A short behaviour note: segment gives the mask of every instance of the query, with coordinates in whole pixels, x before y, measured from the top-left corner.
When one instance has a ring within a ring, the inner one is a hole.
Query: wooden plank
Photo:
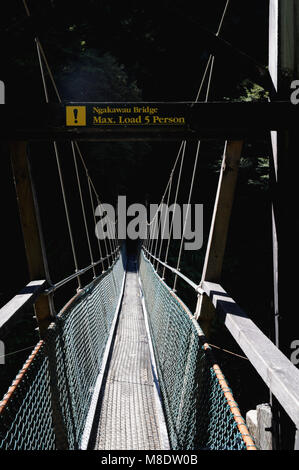
[[[5,104],[5,87],[4,82],[0,80],[0,105]]]
[[[16,191],[26,254],[30,279],[32,280],[44,278],[50,281],[45,251],[43,243],[37,203],[32,184],[29,163],[27,157],[27,142],[13,142],[11,145],[11,160]],[[42,295],[37,300],[35,304],[35,312],[41,336],[41,338],[52,320],[52,309],[51,298]]]
[[[243,145],[243,141],[228,141],[226,145],[221,166],[218,185],[212,218],[209,237],[206,251],[201,283],[205,280],[215,282],[220,280],[227,237],[235,189],[237,178],[240,159]],[[214,314],[214,310],[206,296],[199,295],[196,311],[196,316],[206,336],[209,337],[211,325]]]
[[[296,281],[291,279],[289,273],[289,266],[286,266],[286,260],[291,259],[296,266],[293,247],[297,242],[297,237],[291,238],[288,234],[294,231],[292,221],[296,207],[290,208],[298,195],[292,194],[292,188],[297,188],[297,182],[292,182],[292,175],[297,173],[292,156],[296,154],[298,142],[298,138],[294,139],[296,143],[293,150],[290,145],[292,138],[290,132],[271,130],[272,156],[270,160],[270,181],[272,212],[273,289],[273,320],[270,326],[271,336],[276,346],[289,356],[292,336],[296,329],[295,321],[291,317],[290,313],[293,309],[293,300],[289,292],[296,289]],[[271,100],[283,95],[286,99],[290,97],[292,79],[297,78],[296,68],[295,37],[295,31],[299,31],[295,14],[295,2],[291,0],[284,2],[277,0],[270,0],[269,9],[269,72],[274,85],[275,93],[270,94]],[[275,448],[282,448],[282,437],[292,432],[292,426],[284,422],[279,405],[270,392],[270,402],[272,406],[273,418],[273,432]]]
[[[244,352],[261,377],[289,416],[298,428],[299,426],[299,370],[287,358],[262,332],[226,292],[219,284],[208,282],[203,282],[202,287],[211,299],[218,314],[223,320],[226,326],[238,344]]]
[[[273,434],[272,436],[273,428],[273,421],[271,407],[269,404],[261,404],[257,406],[257,420],[258,438],[259,448],[262,450],[273,450]]]
[[[272,412],[271,407],[268,403],[257,405],[256,410],[251,410],[246,413],[246,423],[248,427],[250,433],[253,438],[256,445],[259,450],[273,450],[273,439],[272,432],[273,428],[272,417]]]
[[[226,146],[220,171],[219,179],[209,237],[201,280],[216,281],[220,280],[226,243],[233,201],[243,143],[243,141],[229,141]]]
[[[28,305],[33,304],[37,297],[43,290],[47,284],[46,280],[35,280],[28,283],[24,289],[23,289],[16,295],[6,304],[0,309],[0,333],[2,334],[6,332],[9,327],[11,327],[12,322],[18,318],[20,313],[23,311],[24,307]]]

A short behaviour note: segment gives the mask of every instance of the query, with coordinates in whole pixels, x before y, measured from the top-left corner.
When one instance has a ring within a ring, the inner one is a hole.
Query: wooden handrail
[[[16,295],[7,303],[0,309],[0,333],[4,333],[4,332],[9,325],[10,327],[13,320],[17,319],[19,313],[21,313],[24,307],[29,304],[33,304],[36,299],[42,291],[46,288],[47,282],[46,280],[36,280],[28,283],[24,289],[23,289]]]
[[[298,429],[299,427],[299,371],[291,362],[262,332],[247,315],[226,292],[219,284],[205,281],[201,286],[205,292],[210,298],[218,314],[224,322],[225,325],[266,384],[285,410]]]

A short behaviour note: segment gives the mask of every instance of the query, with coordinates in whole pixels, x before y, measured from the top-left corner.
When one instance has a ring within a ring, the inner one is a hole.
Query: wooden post
[[[296,276],[290,268],[291,265],[297,269],[299,258],[298,252],[299,228],[297,221],[298,205],[298,182],[299,166],[297,154],[298,150],[298,133],[291,131],[271,131],[272,155],[271,165],[272,217],[273,265],[273,288],[274,314],[272,338],[277,347],[289,358],[291,357],[291,345],[293,341],[299,339],[299,323],[294,302],[294,294],[298,289]],[[277,0],[270,0],[269,19],[269,70],[277,95],[270,98],[290,100],[292,80],[299,79],[299,49],[298,45],[299,33],[299,8],[296,0],[289,0],[285,2]],[[292,448],[292,436],[285,442],[286,436],[291,436],[293,432],[289,424],[284,418],[282,411],[273,406],[274,421],[277,427],[276,432],[278,438],[277,447],[284,448]]]
[[[0,80],[0,104],[4,104],[5,102],[5,87],[4,82]]]
[[[42,279],[45,278],[49,281],[49,274],[43,242],[37,202],[31,176],[30,167],[27,154],[27,142],[11,142],[11,160],[17,197],[21,223],[28,266],[30,280]],[[51,322],[54,311],[51,299],[42,294],[35,303],[35,312],[41,337],[43,337],[45,330]]]
[[[3,341],[1,339],[0,342],[0,365],[4,365],[5,363],[5,345]]]
[[[243,145],[243,141],[227,141],[225,148],[220,173],[210,230],[209,238],[205,258],[201,282],[205,281],[216,282],[220,280],[230,218],[237,178],[240,159]],[[210,329],[215,310],[209,298],[203,295],[199,295],[196,311],[196,316],[206,336],[209,336]]]
[[[290,284],[292,276],[289,270],[289,264],[291,260],[296,266],[298,259],[296,246],[298,242],[298,227],[296,223],[290,224],[297,212],[298,184],[298,171],[299,167],[297,155],[298,137],[289,131],[285,132],[271,131],[271,138],[273,155],[272,162],[272,195],[273,258],[274,272],[274,304],[275,330],[274,337],[276,346],[280,348],[289,358],[291,353],[290,347],[292,340],[299,338],[299,329],[297,329],[297,337],[293,337],[295,332],[287,320],[287,303],[290,298]],[[297,41],[299,37],[299,8],[296,1],[280,2],[276,0],[270,0],[269,41],[269,70],[279,98],[290,99],[292,81],[299,78],[299,49]],[[286,329],[292,334],[286,334]],[[295,282],[294,287],[296,292]]]
[[[253,438],[256,445],[259,450],[273,450],[272,439],[272,415],[271,408],[269,404],[262,404],[257,406],[255,410],[251,410],[246,413],[246,423],[248,427],[250,433]]]

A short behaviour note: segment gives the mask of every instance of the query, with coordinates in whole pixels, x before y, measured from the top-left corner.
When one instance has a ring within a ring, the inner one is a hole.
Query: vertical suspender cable
[[[186,228],[186,225],[189,213],[191,198],[193,189],[196,170],[197,166],[199,151],[201,141],[198,141],[197,146],[196,154],[194,163],[192,177],[191,182],[188,199],[187,208],[184,222],[183,231],[180,244],[179,252],[176,269],[179,270],[182,251]],[[173,287],[174,292],[176,289],[177,278],[177,274],[175,274],[175,277]]]
[[[165,263],[167,264],[168,257],[170,244],[171,236],[175,214],[177,201],[178,193],[180,184],[183,165],[184,161],[186,145],[186,141],[183,141],[181,160],[181,161],[178,178],[176,186],[175,197],[174,203],[174,207],[170,229],[166,252],[164,262]],[[163,268],[163,272],[162,277],[163,279],[165,276],[165,265]]]
[[[157,216],[160,209],[161,204],[167,192],[168,188],[170,184],[170,181],[176,168],[178,162],[181,155],[181,150],[182,152],[184,142],[182,141],[176,157],[175,162],[171,171],[171,175],[169,179],[165,190],[163,194],[162,199],[155,214],[152,219],[149,223],[147,221],[147,227],[151,227],[151,226],[154,222],[155,221]],[[150,237],[151,233],[151,229],[147,229],[147,239],[144,245],[145,248],[150,252],[151,252],[151,248],[152,241]]]
[[[109,259],[112,258],[112,265],[114,261],[114,254],[113,243],[112,239],[113,239],[111,231],[111,221],[107,214],[107,229],[108,241],[110,249]],[[101,202],[102,208],[103,206]]]
[[[74,243],[73,235],[71,227],[69,213],[66,198],[63,179],[62,174],[57,144],[54,140],[53,144],[58,170],[61,188],[63,199],[65,212],[71,245],[75,270],[76,273],[78,270],[78,265],[76,253]],[[40,69],[43,85],[45,97],[46,102],[49,103],[49,99],[44,70],[40,52],[39,42],[36,37],[36,44]],[[81,289],[81,282],[79,274],[77,277],[78,283],[78,288]]]
[[[152,249],[152,253],[155,257],[155,255],[157,248],[159,238],[159,234],[161,226],[161,208],[163,208],[164,202],[164,194],[163,196],[157,211],[156,216],[154,227],[154,236],[156,237],[154,242],[154,239],[153,238]],[[154,264],[154,259],[153,262]]]
[[[78,270],[78,266],[76,254],[74,244],[73,236],[70,223],[68,208],[67,204],[62,176],[61,168],[59,158],[58,150],[56,142],[53,142],[54,148],[58,169],[63,199],[68,228],[72,250],[74,263],[75,267],[75,272],[79,271]],[[49,98],[48,91],[46,83],[44,70],[41,55],[41,46],[39,41],[36,36],[35,40],[37,51],[39,64],[42,80],[45,97],[46,103],[49,103]],[[25,8],[26,13],[30,18],[30,12],[28,8],[27,4],[25,0],[23,0],[23,4]],[[81,288],[81,283],[80,278],[81,277],[77,276],[78,284],[78,288]],[[60,102],[60,96],[55,85],[55,90],[58,95]],[[49,72],[49,67],[46,61],[47,68]],[[44,56],[43,50],[42,52],[43,56]]]
[[[112,237],[110,236],[114,234],[110,227],[111,221],[109,217],[107,217],[109,222],[107,225],[108,233],[109,244],[110,246],[112,257],[116,259],[116,255],[115,254],[117,251],[117,249],[113,235]],[[100,201],[99,196],[91,179],[88,175],[90,187],[92,188],[96,197],[98,204],[98,205],[102,207],[102,203]],[[87,168],[80,149],[78,144],[75,140],[75,144],[79,155],[83,165],[87,173],[88,173],[88,169]],[[108,255],[106,237],[104,240],[106,252],[107,257]],[[114,239],[113,240],[112,242],[115,246],[114,251],[111,246],[111,244],[110,238]],[[109,268],[110,266],[110,261],[109,263]],[[109,257],[110,259],[110,254]]]
[[[189,193],[187,209],[185,217],[184,224],[183,232],[180,245],[176,269],[179,270],[183,245],[186,227],[187,220],[190,206],[192,191],[193,191],[194,181],[197,165],[200,145],[200,141],[198,141],[192,176],[191,180],[191,184]],[[211,82],[215,59],[213,55],[210,55],[207,65],[205,69],[204,73],[195,101],[198,101],[209,67],[210,67],[206,93],[205,98],[205,102],[207,102],[209,97]],[[227,0],[222,15],[216,34],[217,37],[221,30],[225,16],[230,0]],[[174,280],[173,289],[175,292],[177,280],[177,273]]]
[[[84,201],[83,200],[81,184],[79,175],[75,149],[74,144],[75,143],[71,142],[72,151],[73,155],[75,169],[78,187],[83,217],[86,235],[88,246],[90,256],[90,260],[92,267],[93,265],[93,269],[94,279],[96,276],[92,251],[89,234],[86,217]]]
[[[94,204],[91,187],[90,180],[88,173],[87,171],[86,173],[87,181],[88,183],[89,193],[91,205],[93,216],[95,226],[96,228],[95,210]],[[102,251],[99,238],[97,237],[99,252],[100,257],[102,266],[102,272],[105,272],[105,268],[103,258]]]
[[[63,179],[62,174],[59,157],[57,146],[56,142],[54,142],[54,147],[57,164],[60,182],[63,199],[64,205],[69,234],[71,245],[73,257],[75,268],[75,272],[78,272],[78,265],[74,242],[71,225],[70,220],[66,198]],[[77,277],[78,283],[78,289],[81,289],[81,282],[79,274]]]
[[[57,98],[60,103],[62,102],[59,92],[45,53],[37,36],[35,39],[37,49],[38,59],[41,72],[43,86],[46,102],[49,103],[49,98],[43,65],[43,60],[50,79],[56,94]],[[66,200],[61,168],[57,144],[54,141],[54,148],[56,157],[62,192],[64,204],[68,227],[72,249],[75,267],[76,271],[78,271],[78,266],[74,243],[71,227],[67,203]],[[87,223],[80,182],[77,165],[75,158],[74,142],[71,141],[72,150],[75,163],[78,187],[80,195],[81,204],[87,238],[89,251],[92,265],[94,264]],[[22,0],[27,16],[31,16],[26,0]],[[87,172],[87,169],[77,142],[75,142],[79,155]],[[95,190],[94,186],[89,176],[88,177],[88,183],[91,197],[90,184],[91,183],[94,190]],[[101,249],[99,240],[98,239],[99,250],[101,255]],[[78,275],[78,283],[80,288],[80,279]],[[91,200],[92,209],[94,209],[93,201]],[[93,265],[93,271],[95,276],[95,270]]]
[[[210,55],[204,71],[204,72],[194,103],[198,101],[209,69],[210,69],[205,100],[206,102],[208,99],[211,82],[213,67],[214,69],[214,56]],[[230,0],[227,0],[217,29],[216,36],[219,35],[222,27],[226,12],[229,5]],[[194,182],[194,177],[196,169],[200,144],[199,140],[197,147],[196,154],[193,171],[192,182],[189,194],[190,201],[193,186]],[[166,256],[164,261],[167,265],[168,252],[169,252],[170,239],[173,225],[174,213],[173,214],[171,226],[166,252]],[[180,262],[182,247],[186,225],[186,218],[184,224],[183,234],[182,238],[179,252],[178,265],[178,270]],[[149,234],[146,241],[146,249],[151,253],[153,243],[149,241]],[[163,231],[159,253],[158,259],[160,259],[160,256],[163,242],[164,228]],[[185,153],[186,141],[181,142],[181,147],[183,147]],[[178,180],[175,202],[177,199],[177,193],[179,184]],[[164,265],[162,277],[164,278],[165,272],[165,267]],[[174,283],[174,288],[175,288],[177,276],[176,275]],[[155,255],[156,257],[157,247],[158,243],[156,243]],[[187,218],[189,207],[189,202],[186,216]],[[157,259],[156,270],[159,262]],[[174,206],[174,212],[176,207]],[[148,224],[149,226],[152,224]]]
[[[164,223],[162,232],[161,237],[161,241],[158,256],[159,261],[161,258],[161,254],[163,243],[166,225],[166,220],[167,218],[165,213],[164,218]],[[171,192],[172,188],[173,172],[172,170],[170,178],[170,182],[167,199],[167,210],[168,210]],[[157,259],[156,270],[157,270],[159,266],[159,262]],[[170,234],[169,235],[170,237]]]
[[[108,253],[107,243],[106,241],[106,237],[104,237],[104,243],[106,254],[108,264],[108,268],[112,267],[110,265],[110,257]],[[97,202],[98,206],[102,207],[102,205],[97,195]],[[101,218],[102,227],[103,227],[103,223]]]

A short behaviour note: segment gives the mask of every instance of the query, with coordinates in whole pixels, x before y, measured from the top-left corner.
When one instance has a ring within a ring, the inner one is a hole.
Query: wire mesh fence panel
[[[121,283],[124,272],[121,257],[111,270],[107,271],[95,284],[87,288],[75,306],[69,309],[58,316],[57,328],[61,330],[59,336],[64,353],[63,363],[65,367],[65,376],[70,397],[69,404],[74,424],[74,435],[71,441],[72,447],[78,448],[84,428],[90,403],[102,361],[103,356],[110,329],[115,313],[120,293]]]
[[[173,450],[194,450],[199,449],[222,450],[241,450],[247,448],[235,418],[216,373],[219,369],[213,362],[211,352],[203,348],[203,334],[198,326],[194,325],[191,312],[187,308],[160,278],[149,261],[140,253],[140,271],[145,302],[149,318],[150,329],[156,361],[165,415],[171,446]]]
[[[39,343],[16,378],[0,405],[0,448],[4,450],[22,450],[55,449],[56,447],[53,426],[50,389],[50,373],[49,362],[45,351],[45,347],[44,343]]]
[[[125,269],[123,255],[118,258],[113,266],[80,292],[57,316],[56,321],[50,325],[45,338],[34,351],[22,369],[0,405],[0,449],[38,450],[43,449],[78,449],[84,429],[95,384],[99,373],[106,344],[121,292],[121,288]]]

